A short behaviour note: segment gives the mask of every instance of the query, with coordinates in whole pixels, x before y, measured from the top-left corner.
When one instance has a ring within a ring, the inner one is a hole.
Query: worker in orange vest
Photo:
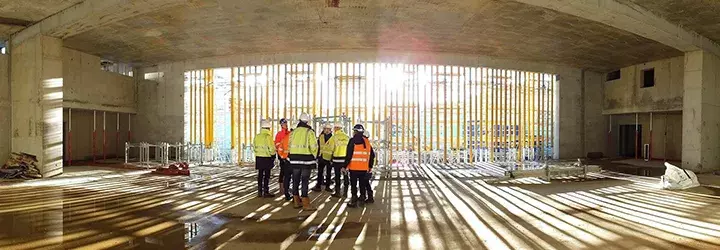
[[[366,203],[374,203],[373,193],[372,192],[369,181],[369,175],[372,171],[375,158],[375,153],[368,139],[363,134],[365,130],[362,124],[358,124],[353,127],[354,135],[350,140],[347,147],[347,155],[345,161],[348,167],[350,174],[351,190],[352,194],[349,207],[358,207],[358,201],[362,206]],[[360,196],[358,200],[358,181],[360,188]]]
[[[292,173],[292,169],[289,162],[288,158],[289,152],[289,136],[290,132],[288,129],[288,121],[284,118],[280,120],[281,129],[276,135],[274,141],[277,152],[280,165],[280,171],[278,180],[280,191],[288,201],[292,199],[289,191],[290,181]]]

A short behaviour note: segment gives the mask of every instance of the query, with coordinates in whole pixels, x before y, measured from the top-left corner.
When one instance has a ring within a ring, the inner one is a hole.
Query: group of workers
[[[322,133],[316,137],[316,133],[309,124],[310,120],[310,114],[302,113],[296,127],[289,131],[287,119],[280,119],[281,129],[273,140],[271,131],[272,123],[266,120],[261,123],[261,132],[255,137],[253,142],[256,160],[256,168],[258,172],[258,197],[276,197],[269,190],[270,175],[276,159],[279,161],[280,171],[278,180],[281,194],[282,192],[286,201],[294,200],[294,208],[301,208],[307,211],[317,210],[310,203],[308,192],[309,183],[312,170],[317,169],[317,184],[312,190],[321,193],[323,185],[327,192],[334,192],[331,196],[337,198],[347,197],[348,188],[350,184],[351,198],[347,206],[354,207],[362,206],[367,203],[374,203],[373,191],[370,185],[373,165],[375,161],[375,153],[365,133],[364,125],[358,124],[353,127],[353,137],[348,136],[343,130],[343,124],[324,124]],[[334,182],[330,177],[334,169]],[[341,184],[341,174],[344,180]],[[292,179],[292,188],[289,187]],[[330,187],[334,184],[334,190]]]

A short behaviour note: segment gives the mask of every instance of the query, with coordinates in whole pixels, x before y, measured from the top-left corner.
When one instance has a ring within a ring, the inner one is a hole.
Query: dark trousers
[[[367,190],[369,190],[369,176],[368,171],[361,171],[351,170],[350,173],[351,190],[353,199],[358,199],[358,181],[359,185],[360,199],[363,200],[367,198]]]
[[[288,160],[281,160],[280,163],[280,172],[278,180],[279,183],[283,183],[284,189],[285,187],[284,193],[285,197],[289,197],[291,196],[290,189],[290,184],[292,177],[292,169]]]
[[[327,187],[331,186],[330,185],[332,176],[331,175],[332,165],[331,167],[330,161],[327,161],[323,159],[319,159],[318,162],[317,182],[316,186],[320,186],[324,185]],[[323,173],[325,169],[325,177],[324,179]]]
[[[298,195],[301,197],[308,197],[308,190],[309,180],[311,172],[311,167],[302,165],[293,165],[292,168],[293,190],[293,195]]]
[[[257,181],[258,183],[258,193],[259,195],[268,194],[269,192],[269,185],[271,168],[259,168],[258,171]]]
[[[367,172],[366,175],[367,180],[367,184],[365,186],[367,197],[368,198],[374,198],[374,196],[371,184],[373,179],[373,174],[369,172]]]
[[[279,162],[280,169],[279,174],[278,183],[284,183],[284,179],[285,173],[284,169],[286,168],[286,164],[286,160],[280,159]],[[287,163],[288,166],[290,164],[288,163]]]
[[[345,195],[347,195],[347,191],[349,187],[350,182],[349,178],[348,173],[342,173],[341,169],[346,167],[346,165],[341,163],[332,163],[335,173],[334,179],[335,181],[335,192],[338,193],[341,191],[341,184],[340,179],[342,174],[343,179],[344,189],[343,191]]]

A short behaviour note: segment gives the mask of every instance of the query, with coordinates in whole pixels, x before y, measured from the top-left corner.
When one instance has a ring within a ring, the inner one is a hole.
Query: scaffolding
[[[364,123],[372,141],[382,144],[386,163],[453,163],[502,162],[506,163],[537,162],[555,158],[557,110],[556,106],[558,79],[554,74],[482,67],[381,63],[340,62],[336,63],[309,63],[244,66],[221,69],[194,70],[187,73],[187,86],[190,105],[186,105],[186,120],[191,133],[186,133],[191,143],[203,143],[215,152],[212,156],[226,161],[253,162],[251,141],[260,129],[260,121],[266,119],[277,122],[280,118],[295,118],[305,111],[314,117],[313,126],[318,129],[322,123],[341,121],[347,125],[346,129],[357,123]],[[207,122],[225,118],[213,116],[215,109],[226,109],[217,104],[227,103],[229,126],[227,145],[218,145],[216,130],[220,128]],[[213,108],[214,89],[222,89],[225,83],[230,90],[227,102],[218,101]],[[235,149],[226,153],[224,147]],[[226,83],[216,79],[230,79]]]

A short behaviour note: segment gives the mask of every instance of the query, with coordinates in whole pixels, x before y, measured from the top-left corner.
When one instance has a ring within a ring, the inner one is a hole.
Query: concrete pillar
[[[29,153],[38,156],[38,168],[44,177],[51,177],[62,173],[63,147],[63,132],[62,103],[63,95],[62,40],[45,36],[37,35],[11,47],[11,75],[10,79],[12,107],[12,151]]]
[[[720,169],[720,142],[718,138],[720,134],[720,98],[718,98],[718,88],[720,61],[716,55],[702,51],[694,51],[685,54],[685,62],[683,104],[682,167],[698,172],[707,172]]]
[[[0,54],[0,165],[5,163],[9,156],[11,148],[10,136],[11,132],[11,103],[10,96],[9,73],[9,56],[4,54]]]

